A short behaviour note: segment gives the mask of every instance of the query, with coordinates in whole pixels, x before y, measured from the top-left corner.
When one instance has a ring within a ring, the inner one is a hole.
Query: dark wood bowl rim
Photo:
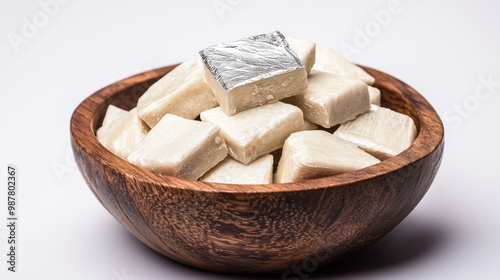
[[[161,187],[183,189],[205,192],[240,193],[254,194],[259,193],[286,192],[310,190],[343,186],[386,175],[420,160],[434,152],[443,140],[444,136],[444,130],[443,125],[438,115],[428,101],[412,88],[401,81],[389,75],[374,69],[359,65],[369,73],[375,76],[384,77],[382,81],[377,80],[374,86],[382,91],[400,94],[402,98],[408,100],[415,109],[418,116],[418,136],[409,148],[398,155],[375,165],[353,172],[300,182],[279,184],[264,184],[244,185],[200,182],[154,173],[131,164],[115,155],[102,146],[95,136],[94,125],[102,120],[95,119],[95,113],[112,95],[134,85],[166,74],[178,65],[177,64],[144,72],[119,81],[103,88],[92,94],[78,105],[71,118],[71,135],[76,145],[102,164],[132,179]]]

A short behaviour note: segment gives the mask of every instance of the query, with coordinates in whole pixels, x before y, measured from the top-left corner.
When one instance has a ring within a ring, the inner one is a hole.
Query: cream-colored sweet
[[[382,160],[392,157],[400,153],[409,147],[416,137],[417,133],[416,127],[412,119],[408,116],[391,110],[387,108],[383,108],[372,104],[371,109],[366,113],[358,117],[354,120],[341,125],[334,134],[344,140],[352,142],[365,151]]]
[[[304,119],[304,126],[303,130],[314,130],[318,128],[319,127],[315,124],[309,121]]]
[[[200,181],[221,183],[238,184],[268,184],[272,183],[273,175],[273,155],[265,155],[246,165],[239,162],[228,156],[223,161],[218,164],[199,179]]]
[[[214,78],[210,78],[211,73],[207,72],[206,75],[208,84],[211,86],[215,97],[223,111],[228,115],[233,115],[239,112],[252,108],[275,102],[290,96],[296,95],[303,91],[307,86],[307,74],[304,68],[295,70],[247,84],[239,86],[229,91],[225,91]]]
[[[325,131],[318,130],[312,131],[303,131],[292,134],[285,142],[281,158],[278,165],[275,179],[277,183],[281,183],[294,182],[334,175],[350,172],[370,166],[380,161],[351,143],[343,140]]]
[[[200,117],[202,121],[214,123],[220,126],[229,150],[229,155],[235,159],[247,165],[254,160],[281,147],[288,136],[294,132],[303,130],[304,124],[302,111],[293,105],[277,102],[246,110],[232,116],[226,115],[220,107],[208,110],[201,113]]]
[[[339,75],[312,69],[308,79],[308,87],[301,94],[285,99],[284,102],[292,104],[300,108],[304,113],[304,118],[311,122],[322,126],[328,128],[353,119],[358,115],[368,111],[370,107],[370,102],[367,85],[361,81],[347,78]]]
[[[100,143],[113,153],[121,158],[125,159],[136,146],[146,135],[150,128],[138,117],[136,108],[129,111],[122,110],[125,112],[117,110],[118,108],[109,107],[108,109],[102,126],[97,130],[96,135]]]
[[[360,67],[354,64],[341,55],[331,48],[327,47],[317,50],[316,55],[316,61],[312,69],[329,72],[340,75],[345,76],[349,78],[356,79],[360,80],[364,82],[368,85],[372,85],[374,83],[375,79]]]
[[[188,119],[195,119],[202,111],[219,106],[214,97],[210,88],[205,81],[204,67],[201,59],[195,59],[193,60],[185,61],[148,88],[148,90],[139,98],[137,107],[139,116],[151,127],[155,126],[166,113],[173,114]]]
[[[196,180],[221,161],[227,156],[227,148],[219,127],[215,124],[192,120],[185,119],[172,114],[166,114],[128,156],[128,161],[136,165],[158,173],[189,179]]]
[[[381,92],[378,88],[370,86],[368,86],[368,90],[370,98],[370,103],[374,105],[381,106]]]
[[[110,104],[108,107],[102,123],[103,128],[104,127],[115,120],[120,118],[125,117],[128,111],[122,109]]]
[[[290,36],[285,36],[286,40],[289,44],[290,48],[294,51],[301,61],[306,70],[308,74],[315,63],[316,44],[312,41],[298,38]]]
[[[307,72],[299,57],[291,49],[285,38],[279,31],[253,36],[233,42],[219,44],[203,49],[200,54],[206,67],[206,79],[212,90],[215,97],[223,111],[229,116],[251,108],[275,102],[284,98],[298,94],[307,87]]]

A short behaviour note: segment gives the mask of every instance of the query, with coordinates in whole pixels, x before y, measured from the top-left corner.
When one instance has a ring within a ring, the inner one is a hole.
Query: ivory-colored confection
[[[292,134],[285,142],[281,158],[279,162],[275,180],[278,183],[294,182],[346,173],[367,167],[380,161],[351,143],[343,140],[325,131],[318,130],[312,131],[303,131]]]
[[[279,31],[272,33],[257,35],[234,42],[219,44],[205,49],[199,52],[206,66],[206,79],[212,90],[217,101],[224,112],[228,115],[232,115],[244,110],[274,102],[300,93],[307,85],[307,73],[304,66],[298,57],[290,48],[284,37]]]
[[[370,98],[370,103],[374,105],[381,106],[381,92],[378,88],[370,86],[368,86],[368,90]]]
[[[290,48],[294,51],[301,61],[306,69],[307,73],[309,73],[315,62],[316,44],[312,41],[298,38],[290,36],[285,36],[286,40],[289,44]]]
[[[371,109],[366,113],[358,117],[354,120],[341,125],[334,134],[343,139],[352,142],[365,151],[382,160],[395,156],[408,148],[417,136],[417,131],[414,122],[409,116],[393,111],[387,108],[383,108],[372,104]]]
[[[220,126],[229,150],[229,155],[242,163],[247,164],[260,157],[282,147],[285,140],[291,133],[305,129],[302,111],[293,105],[277,102],[246,110],[232,116],[226,115],[220,107],[215,108],[202,112],[200,116],[202,121],[214,123]]]
[[[96,136],[100,143],[110,151],[121,158],[125,159],[141,140],[145,137],[149,130],[149,127],[138,117],[136,108],[129,111],[122,110],[126,113],[115,109],[119,108],[108,107],[106,115],[103,121],[103,125],[97,130]]]
[[[319,127],[315,124],[311,122],[304,119],[304,126],[303,130],[314,130],[318,128]]]
[[[125,117],[128,111],[122,109],[110,104],[108,107],[102,123],[103,128],[104,127],[115,120],[120,118]]]
[[[349,78],[356,79],[360,80],[364,82],[368,85],[372,85],[374,83],[375,79],[361,68],[354,64],[338,53],[331,48],[325,47],[326,48],[319,49],[316,53],[316,61],[312,69],[329,72],[345,76]]]
[[[196,59],[187,61],[178,66],[155,83],[139,98],[137,107],[139,116],[151,127],[154,127],[166,113],[177,115],[187,119],[194,119],[203,111],[218,106],[218,104],[214,97],[210,88],[205,80],[204,67],[201,59]]]
[[[313,69],[309,76],[308,88],[298,95],[285,99],[284,102],[292,104],[300,108],[304,113],[304,118],[309,121],[322,126],[328,128],[355,118],[356,116],[369,110],[370,106],[370,100],[367,85],[361,81],[348,78],[338,75]]]
[[[243,164],[229,156],[227,157],[199,179],[200,181],[221,183],[240,184],[268,184],[272,183],[273,175],[273,155],[265,155],[246,165]]]
[[[215,124],[192,120],[185,119],[175,115],[170,114],[166,114],[130,154],[128,157],[128,161],[136,165],[152,171],[167,175],[189,179],[196,180],[227,156],[227,148],[219,127]]]

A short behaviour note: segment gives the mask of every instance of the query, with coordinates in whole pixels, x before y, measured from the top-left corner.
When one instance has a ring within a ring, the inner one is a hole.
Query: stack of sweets
[[[127,112],[110,105],[97,136],[99,141],[112,152],[133,164],[158,173],[193,180],[234,184],[262,184],[295,182],[354,171],[377,163],[401,152],[410,146],[417,133],[413,120],[408,116],[381,107],[381,92],[373,85],[375,81],[373,77],[329,48],[317,50],[314,42],[290,36],[285,37],[278,31],[209,47],[199,52],[201,58],[184,62],[150,87],[138,101],[137,107]]]

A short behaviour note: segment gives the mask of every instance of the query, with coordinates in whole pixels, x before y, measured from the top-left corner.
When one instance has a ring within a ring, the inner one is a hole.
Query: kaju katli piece
[[[117,119],[119,119],[126,116],[128,111],[115,106],[112,104],[111,103],[108,107],[101,125],[103,127],[107,126],[110,123]]]
[[[296,182],[311,179],[335,175],[350,172],[361,169],[380,162],[379,160],[359,148],[355,145],[347,141],[341,139],[325,131],[319,130],[303,131],[292,134],[285,142],[276,173],[276,183]]]
[[[102,126],[96,131],[96,136],[100,143],[113,153],[121,158],[126,159],[130,153],[146,135],[150,128],[138,117],[136,107],[129,111],[123,110],[114,106],[109,105]]]
[[[295,53],[299,58],[303,64],[308,74],[315,63],[316,44],[312,41],[298,38],[290,36],[285,36],[286,40],[289,44],[290,47]]]
[[[166,113],[173,114],[188,119],[195,119],[202,111],[219,106],[214,97],[210,88],[205,80],[204,67],[200,58],[183,62],[174,69],[152,85],[147,90],[139,99],[137,107],[139,115],[152,129]]]
[[[131,163],[151,171],[163,174],[187,179],[196,180],[227,156],[227,147],[225,143],[219,127],[215,124],[192,120],[185,119],[175,115],[170,114],[166,114],[128,156],[128,161]]]
[[[368,90],[370,98],[370,103],[374,105],[381,106],[381,91],[377,88],[372,86],[368,86]]]
[[[233,115],[241,111],[277,101],[300,93],[307,85],[307,71],[299,58],[290,48],[280,31],[253,36],[233,42],[219,44],[200,51],[200,55],[206,67],[206,79],[211,88],[216,99],[223,111],[228,115]]]
[[[238,184],[268,184],[272,183],[273,177],[273,155],[265,155],[246,165],[245,165],[229,156],[214,167],[199,179],[200,181],[221,183]]]
[[[304,129],[304,122],[302,110],[292,105],[280,102],[276,102],[243,111],[231,116],[226,115],[220,107],[214,108],[203,112],[199,115],[202,121],[209,122],[216,124],[221,128],[224,137],[229,150],[229,155],[244,164],[248,164],[254,160],[277,149],[281,148],[285,140],[290,134]]]
[[[368,85],[373,85],[375,79],[360,67],[351,62],[331,48],[325,47],[326,48],[319,49],[316,53],[316,61],[312,69],[328,72],[340,75],[350,78],[360,80],[364,82]]]
[[[368,111],[370,107],[370,100],[367,85],[361,81],[347,78],[342,76],[326,72],[318,71],[313,69],[310,73],[308,87],[301,93],[295,96],[283,100],[283,102],[290,103],[300,108],[304,113],[304,118],[309,121],[322,126],[328,128],[353,119],[358,115]]]
[[[353,143],[365,151],[382,160],[395,156],[410,147],[417,135],[417,131],[413,119],[406,115],[394,111],[390,109],[372,105],[370,110],[366,113],[358,117],[354,120],[341,125],[335,132],[334,135]]]

